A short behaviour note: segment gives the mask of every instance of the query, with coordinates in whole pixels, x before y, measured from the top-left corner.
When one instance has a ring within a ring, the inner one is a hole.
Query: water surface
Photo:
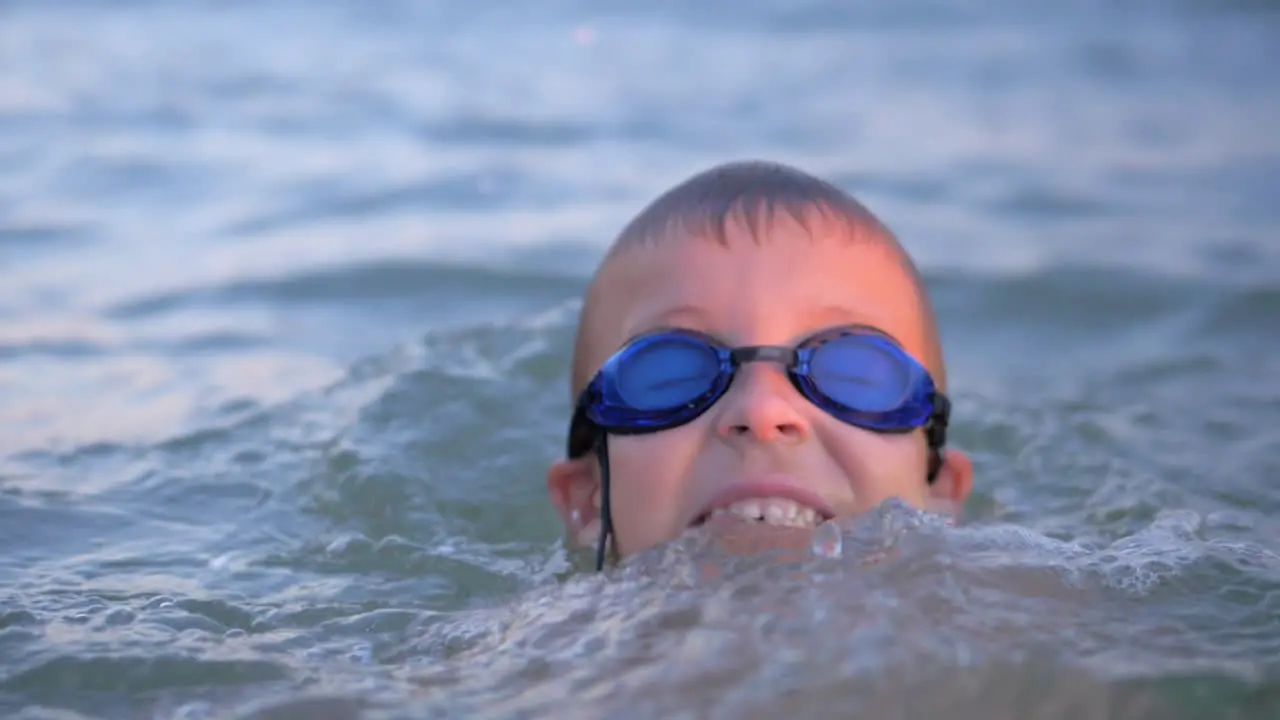
[[[383,3],[31,2],[0,3],[0,545],[0,710],[24,718],[393,717],[452,716],[722,717],[841,716],[1272,718],[1280,711],[1280,246],[1280,94],[1275,85],[1280,15],[1265,2],[899,2],[589,3],[566,0],[480,5],[404,0]],[[695,533],[605,577],[575,571],[543,489],[543,472],[563,446],[568,355],[579,294],[608,240],[635,210],[667,186],[712,163],[748,156],[788,161],[837,180],[880,214],[920,262],[940,312],[956,405],[955,443],[975,456],[978,487],[957,529],[893,505],[842,528],[839,558],[729,558]]]

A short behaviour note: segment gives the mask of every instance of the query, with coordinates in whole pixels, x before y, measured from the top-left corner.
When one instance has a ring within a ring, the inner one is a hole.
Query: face
[[[692,525],[708,521],[788,526],[803,534],[816,521],[864,512],[895,496],[924,509],[931,497],[962,503],[971,483],[971,467],[963,454],[949,448],[942,471],[932,485],[926,482],[929,454],[923,431],[885,435],[850,425],[825,412],[795,389],[780,363],[754,362],[742,365],[725,394],[705,413],[685,425],[646,435],[611,435],[608,442],[613,526],[618,550],[624,556],[675,538]],[[792,347],[818,332],[845,325],[870,326],[889,336],[917,361],[927,364],[929,336],[914,279],[888,241],[849,240],[837,232],[812,232],[787,218],[780,218],[759,243],[742,228],[729,227],[727,246],[701,238],[669,238],[616,256],[600,275],[598,303],[584,357],[591,373],[635,336],[663,328],[683,328],[710,335],[726,346],[775,345]],[[572,535],[590,545],[599,535],[599,467],[592,455],[555,464],[548,475],[549,490]],[[936,379],[941,368],[928,367]]]

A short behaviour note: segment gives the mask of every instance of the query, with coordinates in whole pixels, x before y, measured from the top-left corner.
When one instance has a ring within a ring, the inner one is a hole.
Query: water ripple
[[[939,714],[955,717],[1272,717],[1280,715],[1279,473],[1280,367],[1276,188],[1280,186],[1275,3],[1175,1],[1166,3],[745,0],[730,11],[671,0],[598,4],[556,0],[507,7],[423,2],[53,3],[8,1],[0,33],[0,546],[0,715],[23,717],[367,717],[585,715],[736,717]],[[810,543],[760,555],[761,542],[690,535],[600,577],[587,572],[590,556],[562,547],[560,522],[545,497],[545,467],[560,455],[569,406],[565,375],[581,289],[604,244],[641,203],[696,168],[742,154],[788,160],[838,180],[885,217],[924,268],[944,330],[956,414],[953,441],[976,459],[975,493],[953,528],[894,508],[837,529],[840,552],[810,558]]]

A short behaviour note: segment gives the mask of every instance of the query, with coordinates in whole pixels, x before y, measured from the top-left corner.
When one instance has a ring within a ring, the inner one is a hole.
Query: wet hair
[[[834,227],[846,241],[878,243],[892,251],[919,290],[929,344],[927,361],[941,387],[945,387],[945,375],[934,314],[916,266],[889,229],[874,214],[844,190],[827,181],[782,163],[755,160],[724,163],[698,173],[667,190],[642,209],[619,233],[602,262],[595,278],[618,256],[639,247],[686,238],[701,239],[728,246],[731,230],[744,231],[757,243],[764,242],[780,213],[805,229],[811,238]],[[594,279],[581,312],[571,377],[571,402],[588,380],[584,365],[588,334],[594,329],[593,310],[602,287]]]

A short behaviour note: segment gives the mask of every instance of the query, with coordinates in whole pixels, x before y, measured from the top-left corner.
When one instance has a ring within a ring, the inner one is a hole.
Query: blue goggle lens
[[[614,374],[614,389],[619,400],[634,409],[649,412],[676,408],[694,401],[715,385],[720,371],[720,359],[715,349],[699,339],[676,335],[643,340],[621,357]]]
[[[910,400],[918,378],[914,363],[885,339],[871,335],[845,334],[832,339],[814,348],[809,365],[809,375],[814,386],[830,399],[847,407],[865,413],[882,413],[897,410]]]

